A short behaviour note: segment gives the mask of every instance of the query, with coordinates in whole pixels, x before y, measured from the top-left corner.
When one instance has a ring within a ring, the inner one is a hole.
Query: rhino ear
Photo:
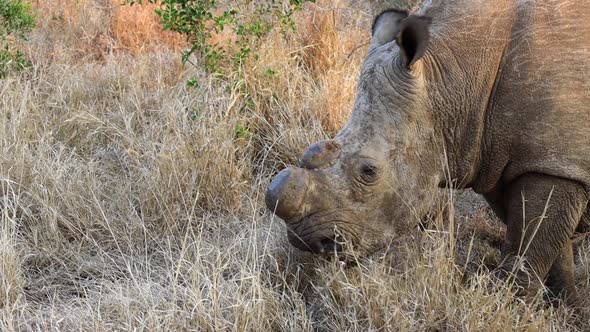
[[[429,27],[432,21],[431,17],[411,15],[400,22],[399,27],[399,32],[396,39],[396,42],[399,46],[402,52],[403,60],[406,67],[410,67],[417,61],[424,56],[430,38]]]
[[[402,20],[408,17],[408,12],[403,10],[394,9],[390,9],[383,12],[376,17],[373,23],[372,27],[372,31],[373,41],[379,45],[383,45],[395,40],[398,35],[400,31],[400,24]]]

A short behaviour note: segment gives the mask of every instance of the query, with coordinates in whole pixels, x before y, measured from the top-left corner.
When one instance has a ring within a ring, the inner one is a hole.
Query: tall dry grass
[[[373,330],[396,331],[586,331],[589,325],[567,308],[549,308],[540,301],[528,305],[512,295],[512,287],[492,280],[486,268],[497,263],[497,244],[503,232],[484,207],[463,197],[456,205],[453,196],[440,200],[446,212],[433,214],[433,223],[424,231],[393,240],[391,249],[359,261],[357,267],[343,267],[338,260],[301,254],[286,243],[284,225],[265,210],[262,195],[271,175],[286,164],[293,164],[308,144],[335,133],[350,111],[356,79],[364,55],[373,4],[357,1],[323,1],[307,7],[297,18],[298,32],[287,37],[272,33],[263,44],[258,59],[248,63],[240,88],[250,92],[251,104],[246,105],[234,86],[229,86],[197,68],[182,68],[176,47],[181,47],[178,37],[157,31],[147,8],[132,14],[108,1],[37,1],[33,4],[44,12],[28,47],[34,64],[30,73],[0,81],[0,331],[98,331],[123,330],[168,331],[210,330],[297,331]],[[586,299],[590,293],[590,247],[582,240],[577,249],[578,287]],[[140,15],[129,37],[118,20],[129,20],[132,15]],[[188,89],[184,83],[188,77],[198,77],[199,87]],[[276,74],[264,75],[268,68]]]

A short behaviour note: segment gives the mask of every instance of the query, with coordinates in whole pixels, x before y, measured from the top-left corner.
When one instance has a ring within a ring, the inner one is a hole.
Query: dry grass
[[[114,7],[114,16],[111,24],[112,34],[117,43],[117,47],[122,50],[127,50],[136,56],[141,53],[152,52],[164,46],[171,50],[179,50],[187,46],[184,37],[178,34],[168,31],[163,31],[158,17],[154,14],[154,10],[159,7],[155,4],[144,3],[131,6],[119,6],[122,0],[112,0]]]
[[[502,233],[485,208],[462,196],[455,213],[451,198],[443,199],[447,212],[437,214],[430,229],[395,240],[390,251],[359,261],[357,267],[343,268],[337,261],[300,254],[286,243],[284,225],[264,209],[262,193],[274,171],[295,161],[307,145],[336,131],[349,112],[357,76],[365,49],[353,50],[367,41],[371,7],[363,2],[321,1],[298,17],[298,34],[286,38],[273,33],[262,47],[259,60],[248,64],[244,86],[251,94],[252,104],[247,107],[234,89],[196,69],[181,69],[178,53],[169,49],[179,46],[177,37],[159,33],[145,11],[133,31],[143,31],[130,37],[114,22],[130,20],[130,12],[119,12],[110,1],[36,1],[36,7],[63,16],[56,21],[52,15],[43,16],[29,46],[34,65],[30,74],[0,81],[0,315],[0,331],[222,330],[285,331],[385,330],[396,331],[586,331],[589,325],[566,308],[553,309],[538,303],[526,304],[512,295],[511,285],[497,284],[490,278],[485,266],[493,265],[498,251],[493,245]],[[577,251],[578,286],[587,299],[590,294],[590,247],[582,240]],[[183,81],[196,76],[201,84],[188,90]],[[236,133],[237,126],[248,129],[246,135]],[[142,43],[148,36],[155,44]],[[269,68],[277,74],[264,75]]]
[[[33,0],[32,4],[39,14],[37,32],[35,36],[37,44],[45,46],[47,52],[46,56],[58,61],[67,58],[72,62],[76,60],[104,60],[108,56],[114,53],[128,53],[136,55],[159,51],[163,47],[173,51],[178,51],[186,46],[184,37],[169,31],[163,31],[159,19],[153,12],[157,5],[147,3],[130,6],[121,6],[124,0]]]
[[[347,6],[347,1],[331,1],[331,6],[321,7],[322,3],[303,17],[303,26],[298,30],[302,33],[301,42],[305,46],[302,57],[306,68],[310,69],[310,73],[320,84],[319,98],[315,98],[312,107],[318,112],[318,116],[322,121],[322,125],[331,132],[337,132],[347,118],[356,93],[356,76],[358,76],[358,65],[364,54],[369,38],[369,31],[366,27],[366,16],[358,15],[352,7]],[[342,22],[346,22],[346,26],[342,26]],[[333,79],[337,77],[342,79]]]

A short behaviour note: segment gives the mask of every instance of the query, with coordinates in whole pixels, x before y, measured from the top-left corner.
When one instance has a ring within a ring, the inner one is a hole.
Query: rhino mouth
[[[324,220],[320,220],[320,213],[316,213],[302,218],[294,222],[287,222],[288,239],[291,244],[302,251],[308,251],[316,254],[331,253],[343,253],[356,247],[351,233],[338,227],[338,225],[344,225],[343,221],[334,220],[328,221]]]
[[[331,253],[335,252],[339,253],[344,251],[346,243],[342,236],[334,234],[328,234],[324,235],[322,234],[311,234],[305,238],[301,236],[289,226],[288,231],[288,240],[292,245],[301,250],[311,252],[316,254],[327,253]]]
[[[327,253],[340,253],[351,246],[345,235],[339,231],[337,226],[338,222],[334,222],[320,221],[317,214],[313,214],[306,217],[302,218],[295,222],[287,223],[287,231],[289,242],[298,249],[311,252],[316,254]]]

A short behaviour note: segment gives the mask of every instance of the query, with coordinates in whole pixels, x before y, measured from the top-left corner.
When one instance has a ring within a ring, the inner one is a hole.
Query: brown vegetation
[[[453,205],[454,197],[441,200],[446,212],[436,214],[427,230],[392,241],[391,250],[359,261],[356,267],[343,267],[338,260],[301,254],[286,243],[284,225],[265,210],[262,196],[271,175],[286,164],[293,164],[309,144],[337,132],[350,111],[357,77],[365,51],[374,6],[361,0],[319,1],[296,16],[298,32],[286,37],[272,32],[259,51],[260,58],[247,63],[242,86],[229,86],[198,68],[183,68],[180,64],[181,37],[160,31],[150,7],[119,8],[114,0],[40,0],[32,3],[39,10],[37,30],[32,34],[28,52],[34,62],[30,73],[0,81],[0,324],[0,330],[78,331],[129,330],[160,331],[209,330],[298,331],[302,330],[475,331],[587,331],[588,324],[570,309],[546,307],[541,301],[529,305],[513,295],[511,285],[493,281],[486,269],[497,262],[497,246],[502,230],[482,205]],[[578,288],[587,299],[590,294],[590,249],[587,241],[580,241],[577,253]],[[198,88],[186,88],[187,78],[198,77]],[[236,89],[246,89],[251,99],[248,106]]]

